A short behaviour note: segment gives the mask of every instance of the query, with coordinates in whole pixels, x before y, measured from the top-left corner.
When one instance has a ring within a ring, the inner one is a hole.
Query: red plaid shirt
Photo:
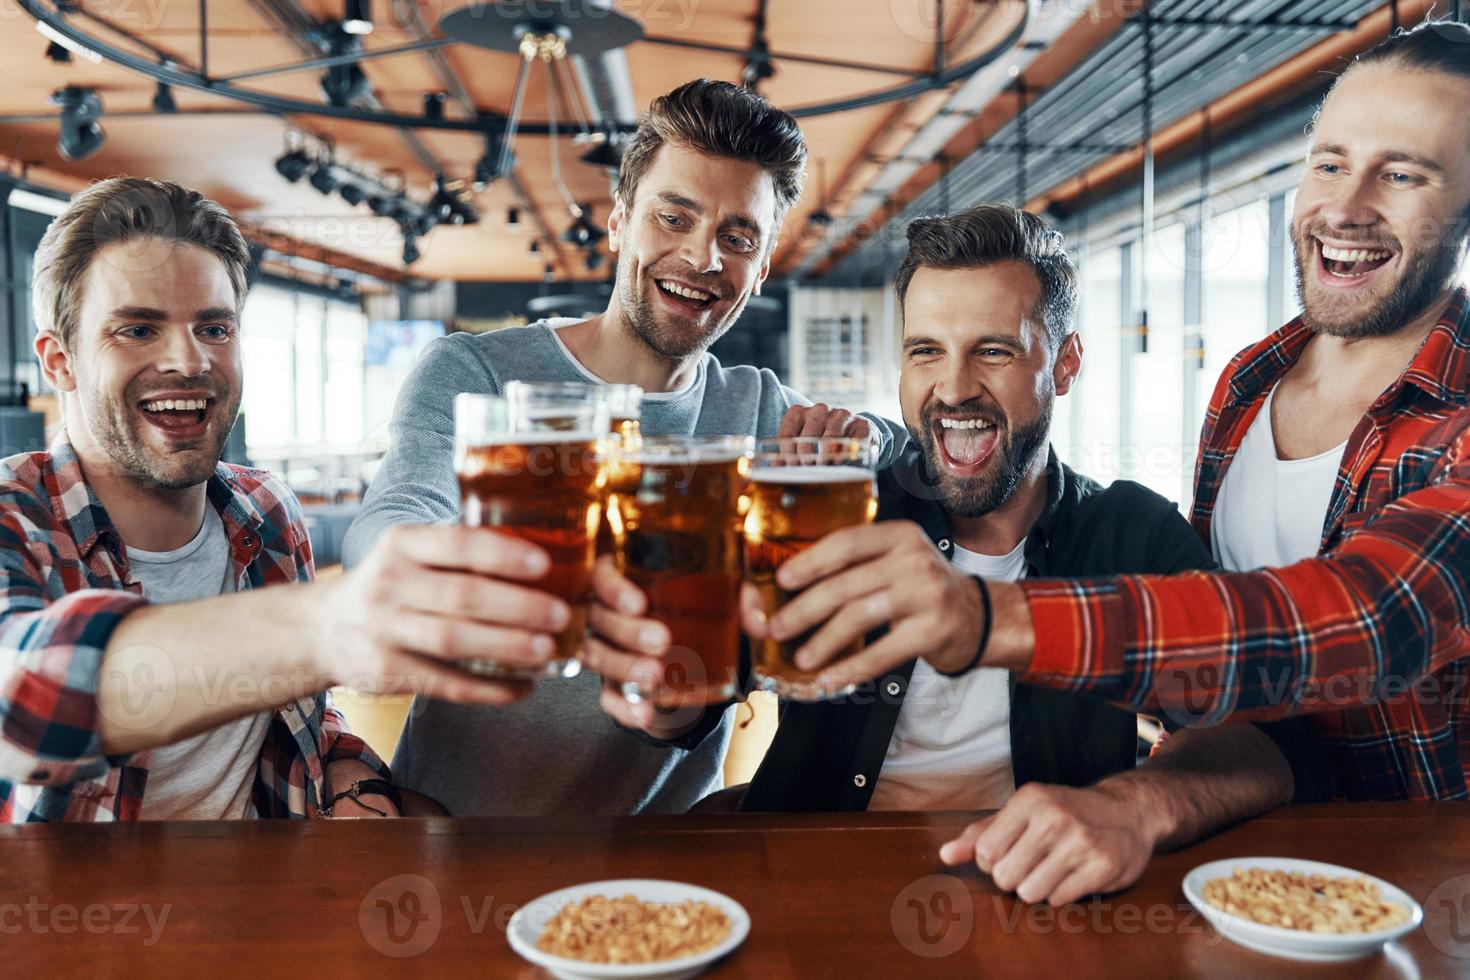
[[[1186,724],[1211,725],[1230,718],[1260,720],[1308,712],[1342,796],[1357,799],[1466,799],[1470,758],[1470,431],[1470,303],[1461,289],[1403,374],[1375,401],[1349,438],[1331,500],[1318,556],[1281,569],[1083,581],[1029,581],[1023,584],[1037,636],[1027,682],[1100,695]],[[1226,470],[1272,386],[1298,361],[1312,334],[1298,319],[1234,358],[1215,390],[1203,429],[1192,521],[1208,542],[1210,518]]]
[[[98,729],[97,691],[104,648],[120,619],[146,602],[137,583],[131,583],[125,546],[90,487],[71,446],[61,441],[51,451],[17,455],[0,461],[0,822],[138,820],[149,776],[150,751],[124,756],[104,756]],[[313,579],[314,569],[309,540],[295,496],[269,473],[221,463],[207,485],[208,500],[220,513],[230,543],[238,590]],[[351,734],[325,693],[289,704],[275,712],[259,757],[252,797],[261,817],[308,817],[326,792],[324,766],[339,759],[358,759],[387,776],[386,768],[365,743]]]

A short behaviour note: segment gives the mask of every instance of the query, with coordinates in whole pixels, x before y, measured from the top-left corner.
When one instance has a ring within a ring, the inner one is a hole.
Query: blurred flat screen
[[[375,320],[368,322],[364,355],[365,365],[407,369],[412,365],[426,345],[433,339],[444,336],[445,326],[442,321],[422,320]]]

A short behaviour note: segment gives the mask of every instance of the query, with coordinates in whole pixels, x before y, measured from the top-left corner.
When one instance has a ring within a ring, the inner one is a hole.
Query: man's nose
[[[160,373],[173,373],[195,376],[207,373],[210,366],[208,347],[194,333],[192,329],[183,329],[169,332],[160,352],[157,368]]]
[[[698,230],[684,236],[680,243],[679,258],[696,272],[710,274],[722,271],[722,262],[717,235],[714,231],[706,232]]]

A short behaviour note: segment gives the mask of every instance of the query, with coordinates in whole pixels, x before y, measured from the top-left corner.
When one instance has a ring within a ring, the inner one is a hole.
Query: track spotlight
[[[593,249],[589,249],[586,259],[586,266],[589,271],[595,271],[603,265],[605,258],[602,253]]]
[[[445,92],[425,92],[422,97],[423,113],[424,117],[429,120],[442,120],[444,116],[444,110],[447,98]]]
[[[505,176],[514,167],[514,156],[506,152],[506,146],[503,134],[499,132],[487,133],[485,140],[485,151],[475,166],[475,182],[482,187]]]
[[[530,241],[529,251],[532,255],[540,252],[541,248],[539,240],[534,240]]]
[[[508,230],[519,230],[520,226],[520,215],[518,207],[509,207],[507,211],[506,226]]]
[[[95,90],[76,86],[68,86],[52,95],[51,101],[61,107],[61,129],[59,139],[59,149],[62,156],[70,161],[80,160],[96,152],[105,143],[105,134],[97,121],[103,109]]]
[[[373,213],[381,217],[391,217],[400,203],[394,196],[386,195],[373,195],[368,200],[369,206]]]
[[[438,217],[433,213],[426,210],[413,219],[411,223],[412,229],[420,236],[427,235],[438,223]]]
[[[562,240],[582,248],[592,248],[606,236],[605,232],[591,221],[589,205],[583,203],[580,207],[582,214],[562,233]]]
[[[343,182],[338,188],[338,192],[342,199],[352,206],[357,206],[365,199],[365,192],[362,187],[355,183],[351,182]]]
[[[161,114],[173,114],[179,112],[174,99],[171,86],[161,81],[157,83],[155,94],[152,101],[152,106],[155,112]]]
[[[371,87],[359,63],[354,61],[330,66],[322,77],[321,82],[322,91],[330,104],[337,107],[345,107],[362,100],[371,94]],[[328,32],[326,45],[329,56],[336,57],[361,53],[362,46],[360,37],[349,34],[339,27],[334,27]]]
[[[360,36],[372,33],[374,26],[371,16],[371,9],[370,0],[346,0],[344,7],[344,17],[342,23],[342,30],[351,35]]]
[[[309,175],[308,180],[311,185],[322,194],[327,195],[337,188],[338,181],[331,171],[331,162],[323,160],[318,162]]]
[[[68,64],[72,62],[71,52],[67,48],[56,41],[53,40],[48,43],[45,53],[45,57],[54,63],[61,64]]]
[[[416,237],[411,235],[404,236],[403,253],[403,261],[405,266],[411,265],[418,261],[421,257],[421,253],[417,245]]]
[[[299,181],[306,173],[311,165],[312,159],[304,150],[296,149],[286,153],[275,161],[275,167],[279,174],[290,182],[294,183]]]
[[[610,138],[604,137],[599,143],[580,157],[581,161],[590,165],[599,166],[614,172],[618,171],[621,166],[624,150],[623,145],[619,142],[615,142]]]

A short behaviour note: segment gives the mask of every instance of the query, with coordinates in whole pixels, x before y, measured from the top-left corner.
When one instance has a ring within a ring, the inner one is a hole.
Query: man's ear
[[[48,330],[39,332],[34,342],[34,348],[45,380],[57,390],[67,392],[76,390],[77,384],[73,374],[69,355],[57,334]]]
[[[1072,332],[1064,339],[1055,359],[1053,370],[1055,391],[1058,396],[1066,394],[1072,386],[1080,372],[1082,361],[1083,346],[1078,332]]]
[[[607,218],[608,248],[611,253],[617,253],[620,247],[621,227],[627,217],[627,210],[623,201],[619,195],[615,193],[613,199],[613,206]]]

